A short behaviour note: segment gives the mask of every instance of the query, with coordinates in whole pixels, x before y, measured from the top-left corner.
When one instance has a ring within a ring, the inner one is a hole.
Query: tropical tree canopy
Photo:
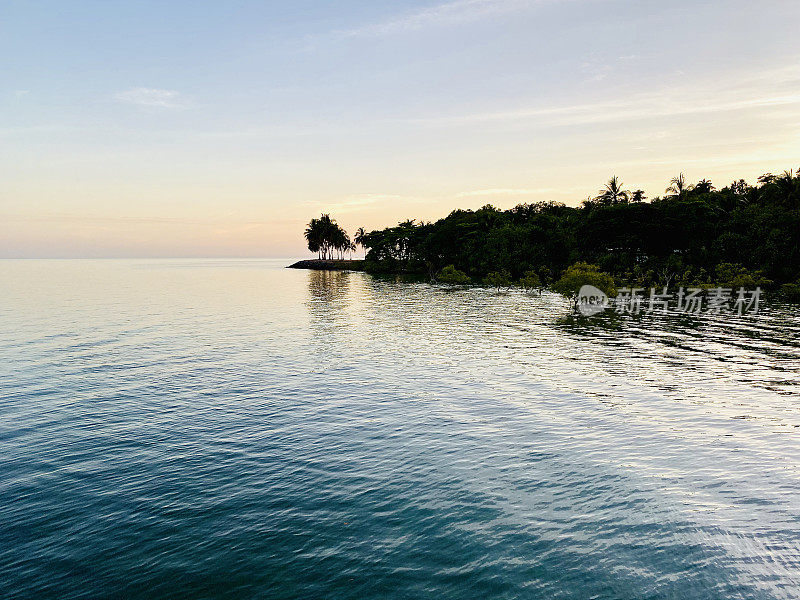
[[[694,186],[688,185],[687,186],[684,174],[682,172],[677,176],[672,178],[669,185],[664,192],[675,195],[682,198],[685,192],[692,190]]]
[[[610,204],[627,203],[630,197],[630,192],[622,189],[623,184],[615,174],[606,184],[597,197],[595,197],[595,200],[604,204]]]
[[[355,245],[364,247],[364,241],[367,234],[363,227],[359,227],[356,231],[353,241],[354,241]]]
[[[754,281],[768,280],[777,285],[798,282],[800,268],[800,176],[790,170],[779,175],[763,175],[755,186],[740,179],[718,190],[706,178],[692,187],[682,173],[671,180],[666,196],[649,199],[638,189],[627,202],[621,181],[613,176],[598,196],[576,207],[553,202],[526,203],[504,211],[489,205],[476,210],[455,210],[435,223],[407,221],[386,229],[371,231],[360,237],[366,252],[366,268],[378,271],[427,273],[434,277],[449,265],[474,281],[482,281],[489,273],[507,271],[516,282],[533,271],[544,285],[552,284],[572,264],[582,262],[597,266],[617,281],[644,286],[704,284],[717,283],[719,265],[731,264],[750,273]]]
[[[338,257],[342,259],[344,252],[352,252],[355,248],[347,234],[328,214],[322,214],[319,219],[314,218],[309,223],[304,234],[309,250],[318,253],[319,259],[329,259],[334,258],[334,252],[338,253]]]

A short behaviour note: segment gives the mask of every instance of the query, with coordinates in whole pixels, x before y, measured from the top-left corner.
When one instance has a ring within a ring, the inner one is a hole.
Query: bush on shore
[[[471,278],[465,273],[456,269],[452,264],[444,267],[436,277],[438,282],[454,285],[463,285],[471,283]]]

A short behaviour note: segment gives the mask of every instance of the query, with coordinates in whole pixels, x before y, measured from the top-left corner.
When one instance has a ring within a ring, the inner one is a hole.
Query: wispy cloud
[[[693,93],[689,90],[682,90],[681,96],[666,90],[662,93],[642,94],[615,101],[579,104],[569,106],[545,107],[496,112],[478,113],[420,119],[412,121],[423,125],[448,126],[471,123],[510,122],[516,121],[549,126],[571,126],[630,121],[668,117],[723,113],[738,111],[772,109],[783,107],[800,106],[800,93],[761,95],[757,92],[720,101],[713,94]]]
[[[800,68],[795,65],[750,73],[737,73],[733,76],[699,84],[692,82],[677,82],[646,93],[618,94],[613,99],[567,105],[545,105],[525,107],[518,109],[434,116],[426,118],[408,119],[408,123],[425,126],[447,127],[486,123],[517,122],[521,125],[550,127],[555,126],[577,126],[698,115],[710,115],[739,112],[766,117],[793,117],[800,109]]]
[[[100,217],[96,216],[56,213],[31,215],[27,214],[4,214],[2,220],[22,222],[56,222],[110,224],[156,224],[179,225],[195,225],[210,224],[210,222],[196,219],[184,219],[161,217],[110,216]]]
[[[323,205],[316,201],[310,201],[305,204],[320,206],[325,212],[332,211],[338,211],[347,212],[375,205],[379,205],[389,203],[394,203],[411,200],[410,198],[394,194],[377,193],[373,194],[358,194],[349,196],[334,202],[327,202]]]
[[[581,69],[585,74],[589,80],[597,82],[606,79],[609,74],[613,71],[612,65],[600,58],[596,53],[592,52],[581,64]]]
[[[246,234],[252,231],[265,228],[268,224],[261,222],[249,222],[247,223],[237,224],[225,227],[213,229],[211,233],[216,236],[224,237],[228,237],[232,235],[237,235]]]
[[[562,0],[455,0],[450,2],[431,6],[413,12],[402,14],[381,22],[368,24],[352,29],[339,32],[342,36],[355,37],[363,37],[380,36],[419,30],[430,27],[449,26],[473,22],[495,16],[529,10],[544,4],[557,2]]]
[[[491,188],[489,189],[482,189],[466,191],[455,194],[454,198],[465,198],[491,196],[525,196],[544,193],[548,193],[556,191],[561,191],[554,188]]]
[[[137,87],[119,92],[115,95],[115,99],[121,102],[132,104],[144,107],[173,109],[182,108],[187,108],[188,104],[179,91],[153,88]]]

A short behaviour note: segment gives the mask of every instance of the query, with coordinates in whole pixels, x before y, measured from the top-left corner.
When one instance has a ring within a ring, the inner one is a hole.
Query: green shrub
[[[509,287],[511,284],[511,275],[507,270],[489,272],[483,281],[484,285],[497,288],[498,290],[502,287]]]
[[[531,290],[538,289],[542,287],[541,281],[537,273],[533,271],[527,271],[519,281],[520,286],[527,290]]]
[[[780,287],[779,292],[781,298],[787,301],[792,302],[800,303],[800,279],[797,283],[790,283],[784,284]]]
[[[743,265],[736,263],[720,263],[716,268],[716,282],[723,287],[729,287],[733,289],[745,288],[746,289],[753,289],[758,286],[763,286],[772,284],[772,282],[764,278],[760,271],[750,272]]]
[[[569,267],[562,275],[560,279],[552,286],[554,290],[577,303],[577,299],[580,288],[584,285],[591,285],[599,289],[611,297],[616,296],[617,290],[613,279],[610,275],[599,270],[598,266],[582,262],[578,262]]]
[[[465,273],[456,269],[452,264],[444,267],[436,278],[440,282],[455,285],[461,285],[470,283],[470,277]]]

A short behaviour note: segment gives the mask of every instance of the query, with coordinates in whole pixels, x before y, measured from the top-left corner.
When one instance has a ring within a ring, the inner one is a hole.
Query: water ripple
[[[10,598],[424,598],[800,598],[800,321],[796,308],[771,302],[758,316],[573,316],[560,296],[396,283],[362,274],[290,271],[277,261],[186,261],[3,261],[0,268],[7,289],[0,300],[0,521],[2,594]]]

